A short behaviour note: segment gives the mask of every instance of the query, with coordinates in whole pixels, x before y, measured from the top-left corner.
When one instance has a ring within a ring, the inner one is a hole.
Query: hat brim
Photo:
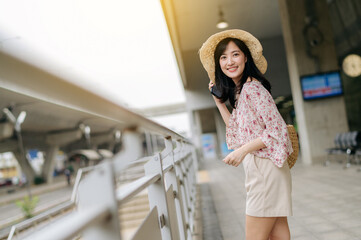
[[[267,67],[267,62],[263,54],[263,49],[261,44],[258,39],[251,34],[245,31],[237,29],[231,29],[233,30],[228,30],[217,33],[209,37],[205,43],[202,46],[199,51],[200,59],[203,66],[207,72],[210,79],[215,84],[215,71],[214,52],[219,42],[226,38],[235,38],[240,40],[244,42],[250,51],[252,57],[255,64],[262,74],[266,73]]]

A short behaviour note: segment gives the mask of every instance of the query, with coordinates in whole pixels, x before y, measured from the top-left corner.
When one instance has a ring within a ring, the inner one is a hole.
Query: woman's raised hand
[[[211,89],[214,85],[214,84],[211,80],[209,83],[209,91],[211,91]]]
[[[211,94],[219,111],[221,115],[223,120],[224,120],[226,126],[228,127],[228,124],[231,113],[229,111],[225,103],[223,102],[222,104],[221,99],[219,99],[215,96],[212,94]],[[210,82],[209,85],[209,89],[211,92],[211,89],[215,84],[212,82]]]
[[[220,99],[219,99],[212,94],[212,96],[214,100],[216,103],[217,104],[221,104]],[[211,91],[211,89],[215,84],[214,83],[210,81],[209,84],[208,88],[209,86],[209,91]]]

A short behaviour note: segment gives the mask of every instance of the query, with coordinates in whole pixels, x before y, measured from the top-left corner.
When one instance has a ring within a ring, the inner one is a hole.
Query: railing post
[[[198,157],[196,149],[194,146],[190,146],[192,155],[193,163],[193,168],[195,171],[196,173],[198,170]]]
[[[183,185],[185,189],[186,194],[186,198],[188,209],[189,209],[191,204],[190,201],[190,194],[189,183],[189,179],[187,165],[187,160],[186,156],[183,156],[184,160],[183,159],[180,163],[180,166],[182,170],[183,176]],[[184,150],[184,147],[183,148]]]
[[[180,140],[176,142],[176,143],[178,151],[177,152],[178,157],[180,160],[176,162],[176,173],[177,173],[180,184],[181,195],[182,199],[183,206],[183,216],[185,220],[185,231],[187,232],[186,237],[186,239],[191,239],[192,237],[190,226],[189,206],[188,195],[189,194],[187,188],[188,190],[187,184],[186,173],[184,167],[185,156],[184,152],[185,148],[184,149],[184,145]]]
[[[77,173],[74,184],[72,193],[71,197],[71,201],[74,203],[76,203],[78,194],[78,188],[82,177],[83,171],[84,170],[80,169],[77,172]]]
[[[189,187],[190,194],[189,192],[190,198],[190,223],[191,231],[194,232],[194,221],[195,205],[196,193],[195,178],[195,174],[193,166],[193,160],[190,154],[190,152],[189,150],[187,159],[188,161],[187,166],[188,172],[187,170],[188,176],[187,174]],[[189,147],[188,145],[188,149],[190,150]]]
[[[114,158],[114,166],[116,175],[129,165],[131,161],[138,159],[142,156],[143,150],[143,146],[142,141],[140,135],[136,130],[135,128],[133,129],[125,129],[122,135],[122,144],[123,144],[122,148],[123,150],[115,155]]]
[[[86,212],[95,208],[103,206],[107,207],[110,212],[109,218],[105,220],[102,224],[92,225],[88,226],[83,232],[82,239],[87,240],[96,240],[100,239],[105,240],[117,240],[121,238],[120,233],[120,226],[119,221],[117,199],[116,201],[115,193],[113,165],[109,160],[101,164],[81,181],[78,192],[78,212]]]
[[[166,193],[164,181],[163,169],[163,165],[160,153],[156,153],[152,159],[147,162],[144,166],[145,171],[145,175],[151,175],[157,173],[161,175],[160,180],[152,184],[148,188],[148,196],[150,208],[151,209],[156,206],[158,210],[158,214],[161,228],[162,240],[172,240],[172,231],[168,211],[169,213],[168,206],[166,199]]]
[[[153,155],[151,154],[154,152],[152,148],[152,146],[151,135],[149,131],[145,131],[145,137],[147,152],[147,156]]]
[[[155,135],[151,135],[152,144],[153,148],[153,153],[159,152],[158,151],[158,147],[157,136]]]
[[[171,164],[173,167],[173,169],[165,174],[165,179],[166,187],[168,190],[170,186],[173,186],[174,196],[175,197],[174,202],[175,200],[176,214],[177,219],[179,234],[179,239],[184,240],[186,235],[185,229],[183,221],[183,216],[181,204],[181,200],[179,199],[180,195],[179,190],[180,192],[179,181],[177,178],[176,171],[176,165],[174,161],[174,154],[173,145],[171,137],[164,139],[165,143],[165,151],[171,150],[170,156],[166,159],[165,158],[164,164],[168,164],[167,165]]]
[[[193,158],[193,153],[190,145],[187,145],[188,151],[188,158],[189,162],[188,166],[189,174],[190,181],[189,181],[191,192],[191,196],[193,211],[195,206],[196,190],[196,172],[195,163],[196,159]],[[195,211],[191,212],[194,213],[194,212]]]
[[[192,169],[194,172],[193,177],[194,175],[194,182],[193,182],[195,189],[195,195],[196,193],[196,184],[198,181],[197,177],[198,167],[198,157],[196,149],[194,146],[190,146],[191,149],[190,149],[192,157]]]
[[[178,189],[178,199],[180,203],[180,205],[183,227],[185,233],[185,237],[187,240],[187,236],[191,234],[188,228],[189,219],[188,217],[188,213],[187,209],[188,209],[186,198],[186,194],[184,186],[183,176],[183,172],[180,166],[180,162],[184,159],[182,159],[182,146],[180,142],[181,141],[176,141],[176,147],[174,150],[174,158],[175,166],[174,164],[175,172],[177,177]]]
[[[194,232],[194,223],[195,201],[195,197],[196,191],[195,184],[194,179],[195,181],[193,166],[191,155],[190,147],[189,145],[182,142],[184,155],[184,161],[181,162],[181,166],[183,170],[184,174],[184,183],[187,194],[188,216],[189,214],[189,228],[191,232]]]

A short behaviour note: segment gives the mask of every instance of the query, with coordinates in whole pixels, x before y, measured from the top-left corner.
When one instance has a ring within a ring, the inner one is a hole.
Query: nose
[[[233,64],[233,60],[232,57],[228,57],[230,58],[227,58],[227,65],[232,65]]]

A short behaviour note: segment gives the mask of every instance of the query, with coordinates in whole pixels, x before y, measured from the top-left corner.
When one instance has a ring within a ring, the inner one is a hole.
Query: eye
[[[239,53],[234,53],[233,56],[236,57],[240,55]]]
[[[220,60],[222,60],[226,59],[226,55],[225,57],[224,55],[220,57]]]

